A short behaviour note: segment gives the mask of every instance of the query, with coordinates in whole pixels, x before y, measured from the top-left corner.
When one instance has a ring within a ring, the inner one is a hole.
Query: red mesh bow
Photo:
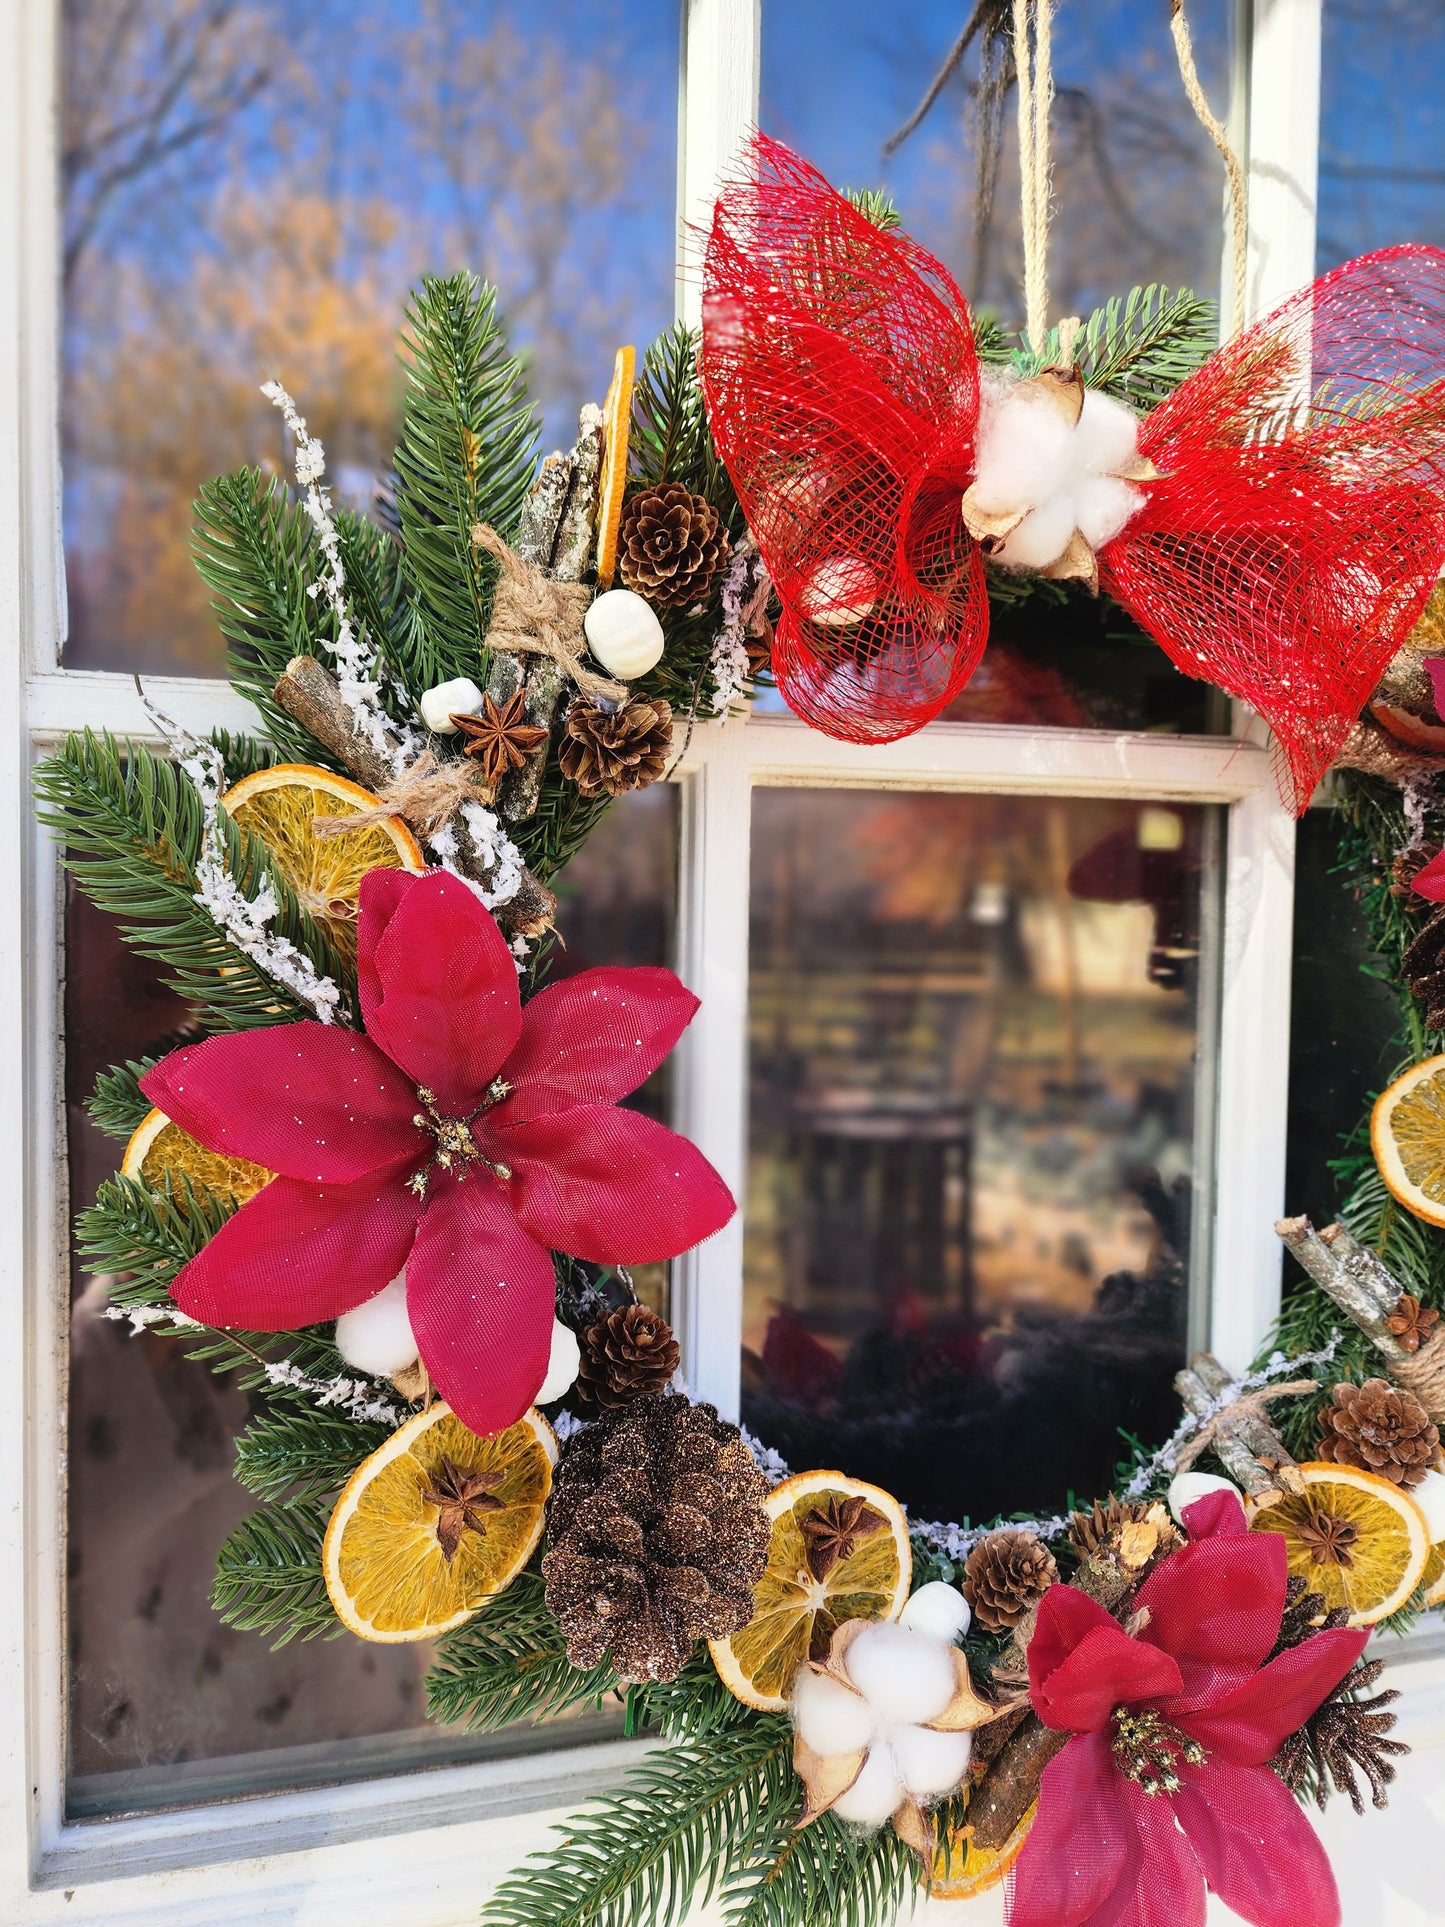
[[[1074,1736],[1044,1772],[1036,1821],[1018,1862],[1008,1912],[1009,1927],[1205,1927],[1207,1887],[1253,1927],[1340,1927],[1339,1903],[1328,1859],[1294,1798],[1268,1765],[1284,1738],[1297,1730],[1358,1659],[1369,1635],[1349,1628],[1320,1632],[1273,1658],[1286,1594],[1285,1544],[1280,1535],[1247,1529],[1238,1499],[1223,1493],[1199,1501],[1185,1512],[1192,1543],[1162,1561],[1136,1596],[1142,1626],[1132,1638],[1103,1608],[1072,1587],[1057,1584],[1044,1595],[1028,1656],[1032,1704],[1045,1724]]]
[[[987,605],[979,553],[960,525],[960,500],[972,476],[980,384],[967,305],[945,268],[905,236],[881,232],[785,146],[759,136],[753,177],[721,195],[707,246],[702,381],[714,434],[783,602],[773,664],[784,697],[809,722],[847,740],[892,740],[937,716],[972,674],[986,641]],[[1101,581],[1184,670],[1250,702],[1271,724],[1282,754],[1282,788],[1301,809],[1391,657],[1409,632],[1445,559],[1445,253],[1400,246],[1342,265],[1220,351],[1143,422],[1138,446],[1161,470],[1138,513],[1100,555]]]

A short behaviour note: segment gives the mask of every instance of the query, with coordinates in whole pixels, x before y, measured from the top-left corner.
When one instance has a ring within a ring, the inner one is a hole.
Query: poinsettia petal
[[[531,1406],[547,1372],[554,1316],[555,1278],[551,1255],[519,1227],[502,1186],[487,1174],[471,1171],[461,1183],[439,1176],[406,1267],[407,1311],[420,1353],[435,1386],[468,1428],[481,1435],[500,1431],[517,1420]]]
[[[1008,1917],[1009,1927],[1079,1927],[1092,1920],[1139,1859],[1137,1828],[1105,1734],[1075,1736],[1049,1764],[1042,1777],[1037,1814],[1014,1870]]]
[[[375,951],[412,881],[412,873],[378,866],[364,876],[358,898],[357,943],[358,987],[363,1020],[369,1026],[371,1012],[382,999],[383,988],[375,958]]]
[[[441,870],[392,882],[400,873],[385,870],[367,873],[360,890],[360,919],[369,947],[363,1006],[367,1033],[418,1087],[431,1090],[444,1116],[469,1117],[515,1044],[522,1024],[515,963],[497,923],[465,882]],[[385,929],[374,939],[366,929],[373,901],[385,919]]]
[[[1191,1541],[1208,1537],[1238,1536],[1249,1529],[1242,1501],[1237,1492],[1220,1490],[1207,1493],[1182,1510],[1182,1522]]]
[[[1184,1728],[1204,1745],[1211,1756],[1238,1767],[1262,1766],[1272,1759],[1285,1738],[1299,1729],[1357,1661],[1368,1641],[1368,1629],[1338,1628],[1320,1632],[1278,1656],[1245,1682],[1207,1707],[1182,1717]]]
[[[1167,1654],[1129,1637],[1107,1611],[1076,1588],[1056,1583],[1043,1596],[1028,1653],[1032,1705],[1042,1720],[1056,1729],[1087,1733],[1105,1726],[1114,1707],[1177,1692],[1183,1684],[1178,1668]]]
[[[1135,1846],[1114,1890],[1089,1919],[1086,1927],[1206,1927],[1207,1901],[1204,1877],[1198,1860],[1178,1825],[1168,1799],[1144,1794],[1139,1788],[1125,1781],[1125,1792],[1135,1823]]]
[[[1340,1906],[1334,1877],[1324,1849],[1293,1795],[1267,1767],[1243,1768],[1212,1762],[1186,1773],[1173,1804],[1211,1890],[1251,1927],[1340,1927]]]
[[[415,1092],[404,1075],[370,1039],[339,1027],[304,1021],[215,1037],[173,1051],[141,1079],[141,1087],[154,1105],[209,1149],[250,1160],[288,1177],[326,1184],[353,1182],[412,1153],[420,1163],[428,1143],[411,1122],[417,1107]]]
[[[404,1164],[349,1185],[320,1185],[277,1176],[245,1204],[178,1274],[170,1289],[181,1310],[205,1323],[261,1331],[284,1331],[335,1318],[380,1292],[402,1269],[415,1236],[419,1205],[403,1181],[410,1165]]]
[[[581,1104],[611,1103],[633,1092],[667,1056],[698,1008],[699,1000],[666,968],[598,968],[588,970],[542,990],[523,1008],[521,1034],[503,1072],[514,1093],[493,1114],[496,1125],[509,1126]]]
[[[597,1263],[640,1264],[673,1257],[715,1232],[733,1216],[736,1202],[718,1174],[692,1143],[643,1114],[614,1107],[588,1105],[487,1134],[488,1151],[512,1170],[507,1194],[521,1226],[546,1247]]]
[[[1140,1638],[1171,1653],[1184,1676],[1182,1694],[1160,1707],[1170,1718],[1211,1703],[1255,1674],[1278,1637],[1287,1583],[1285,1548],[1281,1535],[1264,1531],[1199,1539],[1167,1557],[1150,1575],[1137,1596],[1136,1607],[1149,1613]]]

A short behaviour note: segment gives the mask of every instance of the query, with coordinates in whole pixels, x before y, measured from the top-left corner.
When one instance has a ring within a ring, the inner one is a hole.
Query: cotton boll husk
[[[1176,1522],[1182,1526],[1184,1510],[1212,1492],[1228,1491],[1243,1499],[1239,1487],[1226,1478],[1197,1472],[1187,1472],[1176,1475],[1171,1483],[1167,1494],[1169,1509]]]
[[[1143,503],[1143,492],[1112,476],[1092,476],[1077,485],[1074,498],[1077,527],[1091,547],[1097,552],[1120,533]]]
[[[877,1744],[872,1748],[856,1781],[833,1805],[832,1811],[842,1819],[870,1827],[881,1827],[896,1810],[903,1796],[903,1787],[891,1748],[885,1744]]]
[[[1079,419],[1074,430],[1074,457],[1079,471],[1099,475],[1116,474],[1130,463],[1137,454],[1139,419],[1126,405],[1095,389],[1086,389]]]
[[[845,1663],[850,1679],[865,1697],[875,1717],[883,1724],[920,1724],[936,1717],[949,1703],[955,1691],[954,1661],[945,1643],[889,1621],[866,1625],[849,1646]]]
[[[335,1343],[343,1359],[358,1370],[380,1377],[391,1377],[416,1361],[419,1350],[407,1315],[404,1271],[371,1299],[341,1316],[336,1323]]]
[[[984,396],[972,493],[977,508],[985,514],[1005,514],[1041,503],[1069,484],[1073,468],[1072,429],[1060,410],[1046,398],[1013,390]]]
[[[819,1754],[829,1758],[855,1752],[870,1745],[876,1725],[868,1703],[836,1680],[814,1673],[804,1666],[795,1685],[792,1710],[796,1728],[803,1740]]]
[[[910,1630],[950,1644],[968,1629],[971,1619],[970,1607],[959,1590],[943,1581],[932,1581],[919,1588],[907,1601],[900,1615],[899,1624]]]
[[[1410,1494],[1425,1515],[1432,1544],[1445,1540],[1445,1472],[1429,1470],[1422,1482],[1411,1490]]]
[[[1041,571],[1057,560],[1065,551],[1076,526],[1075,500],[1070,492],[1043,500],[1006,539],[995,559],[1007,566]]]
[[[562,1397],[576,1380],[580,1364],[580,1347],[575,1333],[560,1320],[554,1318],[547,1373],[534,1401],[538,1406],[551,1403]]]
[[[968,1770],[973,1736],[967,1732],[937,1732],[921,1726],[890,1727],[885,1737],[892,1750],[899,1775],[908,1792],[921,1801],[942,1797],[956,1788]]]

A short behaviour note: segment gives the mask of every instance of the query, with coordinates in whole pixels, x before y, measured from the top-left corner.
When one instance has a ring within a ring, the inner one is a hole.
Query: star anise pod
[[[508,772],[524,767],[530,753],[546,739],[548,730],[543,726],[528,723],[525,719],[525,692],[519,689],[500,707],[490,695],[485,696],[480,714],[457,714],[452,718],[463,738],[463,753],[477,762],[487,787],[494,790]]]
[[[1363,1797],[1356,1773],[1362,1773],[1370,1786],[1373,1806],[1380,1809],[1388,1805],[1387,1787],[1397,1774],[1391,1758],[1409,1753],[1409,1745],[1385,1737],[1395,1725],[1397,1715],[1381,1710],[1400,1696],[1392,1689],[1369,1698],[1361,1697],[1378,1681],[1385,1662],[1374,1660],[1358,1662],[1301,1728],[1286,1740],[1270,1764],[1291,1792],[1311,1791],[1318,1807],[1324,1809],[1332,1780],[1335,1790],[1346,1793],[1357,1815],[1363,1812]]]
[[[1433,1329],[1439,1322],[1440,1314],[1438,1310],[1424,1306],[1412,1294],[1404,1293],[1397,1301],[1386,1322],[1390,1332],[1407,1351],[1414,1352],[1433,1336]]]
[[[868,1536],[884,1525],[884,1519],[869,1507],[865,1499],[856,1495],[841,1499],[833,1497],[821,1511],[806,1516],[801,1522],[808,1568],[813,1578],[821,1583],[840,1560],[850,1556],[859,1538]]]
[[[1314,1563],[1351,1568],[1354,1562],[1351,1549],[1358,1538],[1358,1528],[1354,1523],[1314,1507],[1298,1524],[1299,1537],[1309,1549]]]
[[[458,1466],[449,1459],[443,1459],[435,1472],[432,1483],[421,1495],[423,1501],[438,1506],[438,1516],[435,1531],[445,1559],[449,1564],[455,1555],[465,1528],[485,1533],[485,1514],[503,1509],[500,1501],[491,1495],[504,1476],[498,1470],[472,1470]]]

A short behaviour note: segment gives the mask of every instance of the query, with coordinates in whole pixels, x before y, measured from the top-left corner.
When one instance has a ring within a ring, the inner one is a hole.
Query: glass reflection
[[[923,1516],[973,1516],[1062,1503],[1070,1490],[1107,1489],[1119,1451],[1118,1428],[1163,1437],[1173,1420],[1172,1375],[1183,1359],[1187,1312],[1207,812],[1201,807],[999,797],[762,790],[754,798],[750,1036],[752,1073],[745,1260],[744,1415],[796,1468],[831,1463],[884,1484]]]

